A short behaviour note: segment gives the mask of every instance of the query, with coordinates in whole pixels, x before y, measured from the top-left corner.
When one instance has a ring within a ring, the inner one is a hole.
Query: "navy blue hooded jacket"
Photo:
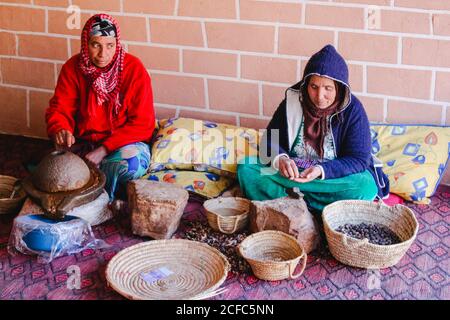
[[[306,82],[307,78],[313,75],[324,76],[341,83],[347,91],[343,102],[336,113],[330,116],[330,123],[335,152],[335,159],[321,163],[325,179],[338,178],[361,172],[367,169],[371,172],[378,187],[378,196],[385,197],[389,191],[389,180],[382,170],[381,165],[371,154],[371,140],[369,122],[365,111],[360,101],[351,93],[348,81],[348,68],[346,63],[332,45],[327,45],[311,57],[306,66],[302,80],[286,90],[285,98],[275,112],[267,128],[266,136],[267,140],[263,140],[262,144],[267,146],[266,153],[272,161],[278,154],[288,154],[302,119],[301,97],[302,87]],[[278,129],[279,138],[271,141],[273,133],[272,129]]]

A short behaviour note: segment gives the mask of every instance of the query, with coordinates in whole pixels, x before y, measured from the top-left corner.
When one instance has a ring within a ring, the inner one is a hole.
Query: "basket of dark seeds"
[[[401,205],[397,205],[390,207],[380,202],[378,203],[360,200],[345,200],[336,202],[325,207],[322,214],[325,233],[331,254],[340,262],[354,267],[378,269],[393,266],[403,257],[417,236],[418,228],[418,223],[413,211],[408,207]]]

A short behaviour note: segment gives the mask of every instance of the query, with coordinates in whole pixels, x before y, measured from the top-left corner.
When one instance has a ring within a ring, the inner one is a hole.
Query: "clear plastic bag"
[[[95,238],[90,225],[87,221],[77,217],[68,215],[61,221],[51,220],[42,215],[27,215],[15,217],[8,245],[8,251],[11,255],[15,255],[19,253],[33,255],[37,255],[38,262],[45,263],[51,262],[55,258],[67,254],[71,254],[79,252],[89,248],[94,249],[101,249],[111,247],[107,243],[102,240]]]

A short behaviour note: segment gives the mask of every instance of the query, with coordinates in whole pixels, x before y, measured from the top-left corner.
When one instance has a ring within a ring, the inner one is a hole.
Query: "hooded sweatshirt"
[[[331,115],[328,123],[331,134],[335,152],[335,159],[321,162],[322,179],[329,179],[338,178],[369,170],[378,186],[378,196],[384,198],[389,192],[389,180],[382,170],[382,165],[371,153],[371,139],[369,122],[365,111],[361,103],[351,92],[348,80],[348,68],[346,63],[332,45],[327,45],[311,57],[306,66],[302,80],[286,90],[285,98],[280,104],[268,125],[266,133],[262,140],[260,154],[267,155],[271,162],[275,163],[280,155],[287,155],[291,149],[303,117],[301,105],[301,93],[308,77],[314,75],[327,77],[342,84],[346,91],[342,104],[337,109],[336,113]]]

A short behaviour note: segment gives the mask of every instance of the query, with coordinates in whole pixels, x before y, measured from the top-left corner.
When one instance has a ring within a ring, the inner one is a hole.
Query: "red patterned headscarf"
[[[91,84],[96,95],[98,105],[101,105],[105,102],[112,103],[116,115],[120,106],[119,95],[121,84],[125,52],[120,43],[120,29],[116,20],[108,14],[98,14],[91,17],[86,23],[83,29],[81,37],[81,56],[79,62],[79,66],[82,72]],[[91,33],[98,34],[99,25],[106,19],[106,24],[110,23],[114,25],[115,30],[111,33],[103,35],[115,34],[116,40],[116,52],[111,62],[105,68],[100,68],[94,65],[90,59],[88,47]]]

